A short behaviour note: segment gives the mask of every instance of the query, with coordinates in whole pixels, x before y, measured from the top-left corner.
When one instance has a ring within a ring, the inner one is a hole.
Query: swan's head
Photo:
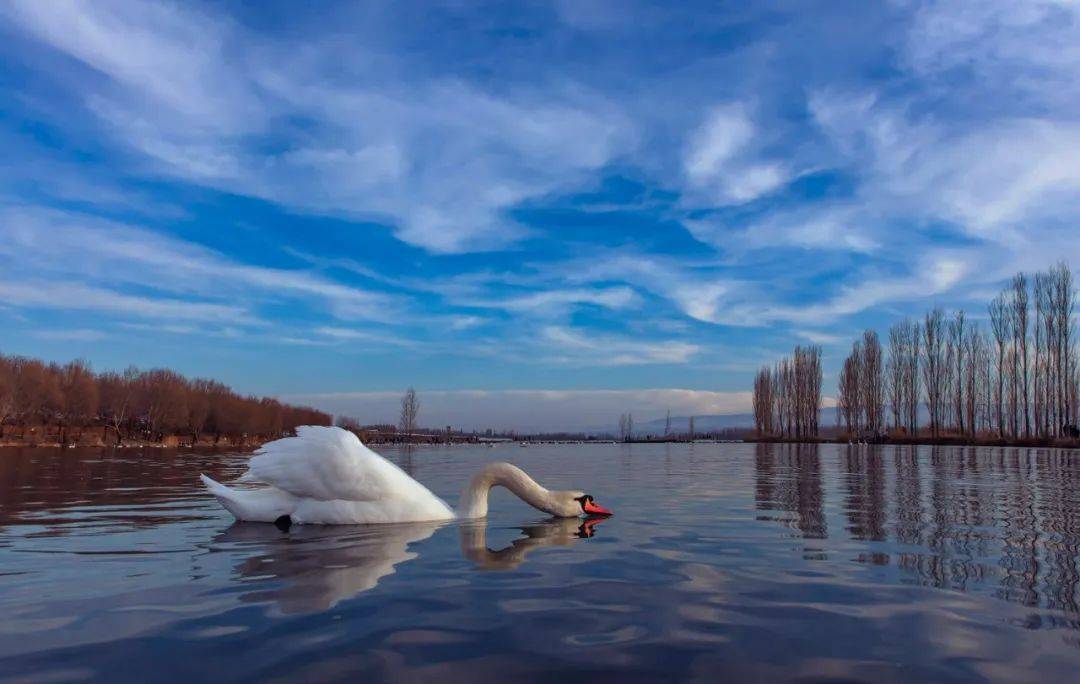
[[[614,512],[597,504],[592,495],[579,491],[557,491],[551,492],[551,508],[550,513],[560,517],[601,516],[611,516]]]

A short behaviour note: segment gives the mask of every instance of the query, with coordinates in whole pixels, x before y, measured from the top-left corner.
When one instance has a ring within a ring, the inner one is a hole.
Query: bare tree
[[[760,437],[773,434],[774,386],[772,372],[768,367],[762,367],[755,376],[753,392],[753,405],[756,434]]]
[[[982,403],[979,401],[983,388],[981,383],[983,362],[986,352],[986,340],[977,322],[968,329],[966,340],[965,363],[963,367],[964,401],[964,410],[966,414],[966,423],[968,432],[971,437],[975,437],[978,429],[977,422]]]
[[[1050,270],[1054,283],[1054,308],[1056,339],[1055,361],[1057,377],[1056,381],[1060,407],[1056,433],[1060,435],[1060,427],[1066,425],[1076,425],[1076,420],[1073,411],[1076,406],[1076,399],[1072,390],[1075,384],[1073,369],[1073,328],[1072,315],[1075,307],[1076,293],[1073,285],[1071,272],[1065,263],[1061,262]]]
[[[908,343],[907,330],[910,322],[906,320],[890,326],[889,335],[889,344],[886,365],[886,392],[892,416],[892,425],[895,430],[904,429],[906,421],[905,405],[906,391],[906,380],[905,375]]]
[[[906,398],[905,402],[908,416],[908,429],[911,435],[917,436],[919,424],[918,418],[921,393],[919,371],[921,354],[920,350],[922,337],[920,324],[916,322],[911,322],[906,334],[909,344],[905,373]]]
[[[186,427],[188,414],[187,409],[187,382],[183,377],[168,369],[152,369],[141,374],[137,383],[135,410],[145,426],[148,438],[160,441],[167,434],[173,434]]]
[[[36,422],[42,423],[52,420],[61,411],[63,399],[57,369],[48,367],[39,360],[17,357],[12,360],[14,365],[15,381],[14,385],[16,409],[25,437],[26,427]]]
[[[88,364],[81,359],[69,363],[63,367],[61,375],[61,388],[63,404],[61,415],[61,422],[67,425],[79,428],[81,438],[81,430],[98,415],[99,403],[99,393],[95,377]],[[65,435],[62,430],[61,441],[65,441]]]
[[[1049,375],[1050,367],[1047,356],[1047,345],[1052,329],[1052,325],[1047,314],[1051,307],[1051,291],[1048,273],[1035,273],[1034,282],[1034,319],[1033,324],[1034,362],[1032,406],[1034,434],[1045,438],[1048,433],[1049,404],[1048,400]]]
[[[997,385],[995,396],[997,425],[996,425],[999,436],[1004,435],[1004,386],[1006,363],[1006,346],[1011,333],[1010,309],[1003,294],[998,296],[989,304],[989,311],[992,333],[994,337],[996,348]]]
[[[960,436],[976,439],[982,431],[994,431],[1000,438],[1021,439],[1076,436],[1080,399],[1080,351],[1076,344],[1074,315],[1077,295],[1069,266],[1060,262],[1047,272],[1034,275],[1034,320],[1027,275],[1019,272],[989,305],[989,334],[978,323],[968,321],[963,311],[957,311],[947,323],[940,307],[927,313],[922,325],[905,320],[890,327],[888,356],[885,360],[875,332],[868,329],[854,344],[838,375],[837,426],[843,424],[849,434],[880,432],[885,426],[886,401],[894,430],[905,426],[912,436],[918,434],[919,411],[924,389],[932,437],[939,438],[945,430],[954,428]],[[760,433],[771,415],[779,435],[799,437],[816,432],[816,417],[805,400],[810,383],[803,369],[812,367],[815,357],[796,347],[793,359],[783,358],[772,370],[762,369],[755,378],[755,420]]]
[[[191,383],[191,390],[189,394],[187,403],[188,415],[188,425],[191,435],[192,444],[197,443],[209,420],[211,412],[211,398],[217,389],[213,380],[197,379]]]
[[[923,327],[924,355],[923,373],[927,399],[931,433],[934,438],[939,437],[942,424],[942,403],[944,398],[946,365],[944,346],[944,315],[939,307],[926,314]]]
[[[43,363],[37,360],[0,355],[0,422],[13,420],[22,426],[25,437],[27,427],[55,425],[61,443],[68,438],[68,428],[77,427],[81,439],[83,426],[96,425],[102,429],[102,439],[107,441],[107,431],[113,428],[118,444],[127,432],[138,432],[149,438],[158,439],[187,432],[196,441],[204,426],[211,426],[218,438],[223,433],[238,436],[249,434],[275,437],[302,424],[329,424],[331,416],[311,408],[285,405],[273,399],[238,396],[221,383],[202,380],[191,381],[172,371],[157,369],[141,372],[133,367],[120,374],[111,371],[95,375],[86,362],[76,361],[63,365]]]
[[[963,310],[958,310],[949,324],[948,329],[949,336],[947,344],[948,349],[947,354],[953,361],[949,373],[951,381],[953,398],[953,411],[955,424],[960,434],[964,434],[965,430],[964,411],[965,407],[964,398],[964,362],[966,355],[966,335],[965,318]]]
[[[876,331],[866,330],[863,335],[862,344],[862,353],[860,373],[862,399],[861,404],[865,418],[865,427],[872,435],[877,435],[882,431],[884,420],[884,405],[882,368],[883,356],[882,349]]]
[[[620,440],[626,442],[631,441],[633,434],[633,419],[631,413],[625,413],[620,415],[619,422]]]
[[[792,356],[782,358],[771,371],[768,367],[761,368],[755,377],[753,399],[755,426],[758,434],[776,434],[782,437],[802,439],[818,437],[821,396],[822,372],[820,347],[814,346],[805,347],[797,346]]]
[[[0,439],[3,439],[5,423],[15,415],[16,404],[15,399],[15,373],[14,364],[6,357],[0,356]]]
[[[819,437],[819,416],[822,400],[822,350],[820,346],[814,345],[807,350],[807,361],[805,369],[805,404],[808,417],[809,432],[808,436],[814,438]]]
[[[889,356],[887,364],[887,387],[889,402],[892,408],[893,427],[914,434],[918,429],[919,393],[919,324],[909,319],[905,319],[889,328]]]
[[[849,436],[856,436],[861,430],[863,413],[862,406],[863,395],[861,390],[862,382],[861,378],[863,353],[861,341],[857,341],[853,344],[851,353],[844,361],[838,382],[838,395],[837,399],[839,414],[843,418],[846,430]]]
[[[785,357],[778,362],[774,370],[774,399],[777,429],[780,436],[785,437],[792,437],[794,423],[793,416],[794,374],[790,360]]]
[[[122,431],[130,416],[133,394],[135,390],[135,383],[138,373],[137,368],[130,367],[122,374],[108,372],[99,376],[98,381],[101,410],[107,427],[111,427],[115,430],[117,444],[121,444],[123,437]]]
[[[994,357],[989,336],[984,333],[982,345],[982,355],[980,360],[982,380],[981,384],[983,393],[982,398],[983,404],[984,430],[993,431],[993,407],[994,403],[993,378]]]
[[[401,401],[401,410],[399,422],[399,430],[403,435],[405,440],[409,441],[417,426],[418,415],[420,404],[415,389],[410,386],[406,391]]]
[[[1026,274],[1019,273],[1012,279],[1012,296],[1011,301],[1013,309],[1012,317],[1013,323],[1014,345],[1017,349],[1018,372],[1020,388],[1019,400],[1022,404],[1024,435],[1028,439],[1031,434],[1031,428],[1029,408],[1030,404],[1028,354],[1028,321],[1029,299]]]

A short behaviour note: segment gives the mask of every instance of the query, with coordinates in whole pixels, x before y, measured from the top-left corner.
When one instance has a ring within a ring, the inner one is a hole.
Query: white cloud
[[[775,211],[751,223],[746,228],[736,229],[714,219],[689,220],[684,222],[685,227],[697,240],[714,246],[734,256],[742,256],[748,253],[773,248],[786,249],[797,248],[816,251],[871,254],[881,249],[882,241],[878,234],[886,232],[883,217],[873,215],[868,206],[857,207],[845,202],[822,206],[806,206],[788,210]]]
[[[155,108],[177,119],[187,119],[194,128],[219,128],[231,121],[231,127],[238,127],[246,116],[258,116],[257,110],[245,106],[247,88],[241,83],[230,80],[222,64],[227,63],[229,22],[225,18],[204,16],[186,7],[156,3],[102,2],[89,5],[73,0],[58,0],[46,4],[25,0],[7,3],[3,11],[11,21],[44,43],[64,52],[111,79],[117,86],[139,93]],[[82,83],[77,86],[99,85]]]
[[[811,109],[817,123],[843,155],[843,162],[859,174],[859,205],[871,210],[848,218],[852,230],[873,230],[874,218],[877,224],[890,217],[918,221],[946,221],[971,236],[1003,244],[1028,242],[1021,233],[1064,213],[1080,213],[1080,180],[1073,171],[1075,158],[1080,152],[1080,121],[1011,117],[998,117],[974,123],[945,124],[930,118],[915,120],[902,108],[864,94],[818,93],[811,97]]]
[[[754,132],[754,127],[744,106],[736,104],[718,107],[710,112],[701,127],[691,139],[686,155],[685,168],[688,176],[693,183],[702,184],[713,181],[723,172],[727,164],[751,142]]]
[[[744,104],[736,103],[716,107],[709,112],[699,129],[692,134],[684,154],[684,171],[691,186],[704,192],[705,196],[720,204],[747,202],[769,193],[786,183],[790,175],[786,168],[778,162],[759,162],[754,159],[755,137],[759,135]]]
[[[600,251],[583,258],[540,267],[547,278],[559,282],[586,283],[622,281],[670,301],[685,315],[700,321],[713,322],[715,312],[726,298],[741,287],[736,280],[715,275],[715,263],[702,264],[684,259],[673,259],[623,250]]]
[[[798,329],[793,331],[795,335],[817,345],[827,346],[846,343],[852,339],[852,335],[835,334],[819,330],[805,329]]]
[[[609,366],[656,364],[681,364],[687,362],[701,350],[698,345],[675,341],[642,341],[619,338],[608,335],[598,335],[561,326],[546,326],[541,331],[544,353],[557,362]]]
[[[478,316],[466,315],[454,315],[446,319],[450,328],[457,331],[468,330],[478,327],[484,324],[486,319]]]

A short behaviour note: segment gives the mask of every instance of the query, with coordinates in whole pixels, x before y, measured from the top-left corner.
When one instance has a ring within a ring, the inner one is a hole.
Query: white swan
[[[297,436],[278,440],[265,445],[250,459],[248,471],[236,481],[266,485],[255,489],[239,489],[225,486],[204,475],[199,476],[209,490],[228,511],[239,520],[276,523],[280,526],[305,523],[338,524],[397,523],[483,518],[487,515],[489,490],[495,486],[503,486],[537,509],[558,517],[576,517],[584,515],[612,515],[610,511],[596,504],[592,496],[580,491],[553,491],[543,488],[519,468],[507,463],[490,463],[473,477],[463,493],[458,515],[442,500],[395,465],[364,446],[352,432],[333,427],[304,426],[297,429]]]

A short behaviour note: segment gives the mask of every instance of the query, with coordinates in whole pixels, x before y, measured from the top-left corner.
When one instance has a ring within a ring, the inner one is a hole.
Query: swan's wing
[[[249,461],[249,469],[240,479],[244,481],[264,482],[298,497],[320,500],[375,501],[390,498],[414,496],[420,485],[395,465],[364,446],[353,433],[339,428],[316,426],[297,427],[297,436],[266,443]]]

